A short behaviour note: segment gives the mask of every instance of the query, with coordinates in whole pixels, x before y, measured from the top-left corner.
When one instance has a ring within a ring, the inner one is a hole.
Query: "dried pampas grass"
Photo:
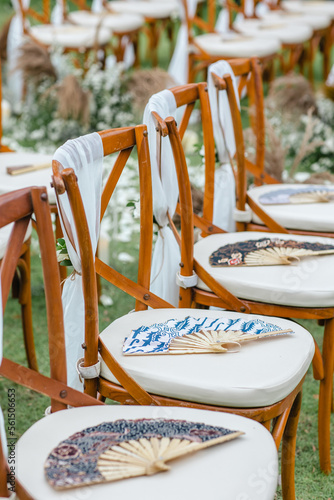
[[[291,74],[277,78],[271,83],[268,96],[266,100],[266,104],[269,108],[278,110],[283,113],[289,114],[293,119],[298,119],[301,114],[306,114],[310,108],[316,109],[316,100],[311,86],[308,80],[301,75]]]
[[[84,125],[88,125],[90,118],[90,111],[89,106],[90,102],[90,93],[83,90],[78,81],[74,75],[68,75],[63,80],[57,91],[58,97],[58,106],[57,115],[64,119],[72,119],[80,121]]]
[[[152,95],[175,85],[174,81],[167,72],[159,68],[154,68],[152,69],[144,69],[136,70],[129,79],[128,88],[133,97],[133,104],[138,113],[142,113],[149,99]]]
[[[326,184],[326,185],[330,184],[334,184],[334,175],[329,172],[320,172],[318,173],[313,173],[308,179],[304,181],[304,184]]]
[[[20,53],[15,70],[21,70],[23,74],[23,78],[27,81],[33,80],[37,83],[45,77],[49,77],[55,80],[57,79],[56,71],[51,61],[50,55],[46,48],[43,47],[32,41],[28,41],[20,47]]]

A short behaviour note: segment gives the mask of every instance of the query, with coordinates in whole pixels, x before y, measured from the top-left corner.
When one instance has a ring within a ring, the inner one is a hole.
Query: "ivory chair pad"
[[[56,26],[54,25],[38,25],[30,28],[30,34],[40,42],[46,45],[58,45],[62,47],[79,48],[93,48],[97,42],[100,45],[104,45],[108,43],[110,39],[110,30],[102,27],[98,31],[94,28],[84,27],[85,26],[65,25]]]
[[[160,500],[181,499],[202,500],[207,497],[211,500],[246,498],[250,500],[273,500],[277,486],[278,468],[277,452],[271,435],[264,427],[255,421],[234,415],[186,408],[134,406],[115,406],[106,406],[78,408],[57,412],[38,421],[18,440],[16,453],[19,466],[16,472],[19,480],[35,500],[93,499],[106,500],[114,499],[131,500],[144,500],[155,497]],[[161,418],[189,420],[244,431],[244,435],[232,441],[203,450],[183,458],[169,462],[171,469],[165,473],[122,480],[107,484],[62,491],[53,490],[48,484],[44,475],[44,463],[49,453],[59,442],[82,429],[108,421],[140,418]],[[266,481],[261,480],[262,471],[266,472]]]
[[[168,18],[174,14],[179,12],[179,8],[178,3],[173,0],[168,2],[158,2],[141,0],[131,1],[121,1],[117,0],[108,3],[108,7],[116,12],[123,13],[134,13],[139,14],[147,18],[162,19]]]
[[[221,406],[246,407],[259,407],[269,405],[281,400],[295,388],[305,374],[312,359],[314,351],[314,343],[311,335],[302,327],[288,320],[220,311],[193,309],[160,309],[132,313],[117,319],[101,333],[101,338],[109,350],[128,373],[150,393],[196,402]],[[148,326],[175,318],[182,319],[188,316],[197,318],[206,317],[217,318],[222,316],[230,318],[241,318],[248,320],[259,318],[285,329],[292,328],[295,334],[244,344],[238,353],[217,354],[123,356],[122,351],[124,339],[134,329],[144,325]],[[118,383],[102,359],[101,376],[113,382]]]
[[[9,238],[13,227],[13,223],[12,223],[0,229],[0,260],[3,258],[7,247]],[[24,242],[28,240],[31,236],[32,228],[31,224],[29,224],[26,234],[24,238]]]
[[[320,238],[309,236],[250,231],[246,232],[219,234],[212,235],[197,242],[194,247],[194,258],[220,283],[236,296],[240,298],[286,306],[315,307],[334,307],[334,255],[329,255],[317,257],[306,257],[296,264],[284,266],[240,267],[210,267],[209,258],[212,252],[224,245],[240,241],[264,238],[271,238],[292,239],[298,241],[319,242],[333,245],[334,241],[330,238]],[[197,286],[201,289],[210,290],[200,279]]]
[[[248,195],[267,213],[275,220],[283,226],[290,229],[313,231],[334,232],[334,203],[295,204],[277,205],[262,205],[259,201],[259,197],[264,194],[275,190],[297,187],[293,184],[284,184],[282,185],[266,185],[252,188],[248,191]],[[262,220],[253,213],[252,221],[256,223],[264,225]],[[319,189],[322,189],[324,186],[319,185]]]
[[[202,49],[212,56],[247,58],[252,57],[263,57],[272,55],[276,53],[280,50],[281,46],[280,42],[276,38],[269,39],[268,38],[264,44],[263,39],[236,34],[229,37],[230,36],[214,33],[210,33],[196,36],[195,40]]]
[[[68,14],[69,20],[76,24],[89,27],[95,27],[101,24],[104,28],[108,28],[114,32],[129,32],[141,28],[144,23],[144,18],[137,14],[110,14],[106,13],[98,14],[88,11],[74,11]]]
[[[269,24],[277,22],[283,22],[289,25],[293,25],[295,26],[298,22],[301,25],[308,25],[314,30],[327,28],[330,24],[331,21],[328,15],[319,12],[309,13],[293,13],[295,12],[280,13],[276,11],[272,11],[267,13],[262,17],[262,21]]]
[[[284,9],[288,11],[293,12],[321,15],[326,15],[330,17],[330,19],[334,19],[334,3],[330,1],[310,1],[290,0],[286,1],[284,0],[280,3]]]
[[[0,194],[6,193],[29,186],[46,186],[50,204],[55,204],[55,198],[54,189],[50,187],[52,170],[51,168],[52,156],[38,153],[32,153],[11,152],[7,153],[0,153]],[[50,167],[42,170],[13,176],[6,173],[6,167],[11,166],[36,165],[46,163],[50,163]]]
[[[247,19],[234,24],[234,27],[241,33],[258,38],[270,39],[273,37],[278,39],[281,43],[286,44],[303,43],[309,40],[312,36],[312,29],[306,25],[287,25],[283,23],[279,23],[270,25],[262,22],[261,20],[253,19]]]

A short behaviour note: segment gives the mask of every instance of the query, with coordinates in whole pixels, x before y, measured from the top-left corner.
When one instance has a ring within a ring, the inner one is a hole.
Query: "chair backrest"
[[[206,20],[201,16],[196,8],[192,10],[190,2],[193,0],[182,0],[184,11],[186,22],[187,20],[189,42],[193,42],[193,34],[194,29],[200,30],[206,32],[214,32],[214,28],[216,20],[216,4],[215,0],[206,0],[201,6],[201,15],[206,7],[207,11]]]
[[[233,309],[244,312],[246,310],[242,302],[231,294],[223,287],[216,283],[193,258],[194,226],[198,227],[202,232],[202,237],[215,233],[222,233],[226,232],[212,223],[213,211],[215,167],[216,163],[212,119],[206,82],[196,84],[190,84],[169,89],[173,93],[178,108],[184,106],[183,115],[178,127],[173,117],[169,117],[164,120],[155,113],[157,136],[159,142],[159,136],[169,136],[172,148],[178,180],[179,196],[179,204],[177,210],[181,217],[181,239],[171,219],[170,224],[181,249],[180,277],[191,277],[194,269],[200,278],[206,282],[209,287]],[[193,208],[191,186],[185,153],[182,145],[182,141],[192,113],[196,105],[200,107],[203,132],[203,141],[205,153],[204,159],[205,179],[205,190],[208,196],[204,197],[202,216],[194,215]],[[179,307],[191,307],[192,289],[180,286]]]
[[[236,155],[237,166],[236,185],[237,197],[236,208],[241,211],[245,211],[246,203],[251,201],[247,199],[247,173],[252,175],[254,184],[258,186],[265,184],[276,184],[278,181],[265,171],[265,117],[261,66],[258,60],[254,58],[247,60],[239,60],[229,61],[233,69],[235,76],[240,77],[239,84],[239,95],[246,84],[249,99],[250,109],[249,116],[250,124],[255,137],[255,163],[252,163],[245,155],[245,148],[241,115],[237,102],[231,78],[228,74],[221,78],[216,75],[213,75],[214,82],[218,92],[226,90],[230,107],[233,123],[235,141],[238,145]],[[277,232],[287,232],[284,228],[278,224],[273,225],[273,221],[266,220],[268,227]],[[236,228],[244,231],[244,223],[238,223]]]
[[[98,319],[98,302],[96,282],[96,273],[121,290],[135,298],[135,311],[144,310],[150,307],[172,307],[167,303],[149,291],[153,230],[153,221],[151,176],[146,126],[137,126],[98,132],[102,140],[104,155],[116,154],[117,158],[107,179],[101,196],[101,221],[125,166],[133,149],[137,148],[140,190],[140,237],[138,257],[138,274],[136,283],[111,266],[94,257],[85,210],[76,176],[73,170],[53,160],[53,181],[60,208],[60,215],[65,233],[81,259],[81,269],[85,314],[85,342],[84,367],[95,365],[98,361],[98,348],[104,349],[102,341],[98,339],[99,330]],[[109,366],[122,386],[128,389],[139,403],[152,404],[152,399],[126,373],[107,350],[106,355],[109,361]],[[61,209],[61,196],[67,193],[73,220],[72,228],[67,216]],[[92,395],[96,395],[97,385],[97,379],[85,381],[85,391]],[[76,233],[75,238],[72,231]]]
[[[50,23],[51,11],[51,0],[42,0],[39,11],[35,8],[30,7],[30,2],[28,2],[28,7],[25,7],[25,4],[23,0],[18,0],[18,5],[24,22],[23,23],[24,28],[26,29],[26,19],[30,17],[32,19],[39,22],[39,23],[46,24]],[[34,2],[34,7],[36,4]]]
[[[7,302],[12,282],[20,257],[24,240],[28,226],[32,221],[33,216],[39,241],[45,291],[49,346],[50,378],[8,359],[3,358],[0,368],[0,374],[19,384],[51,397],[51,410],[55,411],[66,408],[68,404],[75,406],[94,404],[99,404],[99,402],[68,387],[66,381],[65,345],[59,271],[47,193],[45,187],[31,187],[8,193],[0,196],[0,228],[13,224],[4,256],[1,262],[0,272],[3,312]]]

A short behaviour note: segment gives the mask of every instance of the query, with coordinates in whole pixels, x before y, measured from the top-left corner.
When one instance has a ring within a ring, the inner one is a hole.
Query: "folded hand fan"
[[[49,454],[45,464],[45,474],[50,485],[56,489],[64,489],[114,481],[131,477],[150,475],[171,469],[166,462],[178,457],[221,443],[232,440],[243,434],[243,432],[199,423],[180,420],[154,419],[142,419],[138,420],[119,420],[102,424],[82,430],[63,441]]]
[[[296,188],[292,188],[278,189],[265,193],[259,197],[259,202],[264,205],[298,204],[321,203],[334,202],[334,189],[316,186],[308,186],[310,187]]]
[[[301,257],[334,254],[334,245],[326,245],[319,243],[312,243],[304,241],[286,240],[275,238],[264,238],[256,240],[247,240],[225,245],[221,247],[211,254],[209,261],[210,265],[215,267],[252,266],[279,265],[288,265],[296,261],[299,261]]]
[[[248,321],[242,318],[231,318],[225,317],[211,318],[207,317],[197,318],[188,316],[182,320],[171,319],[165,322],[140,327],[132,331],[130,335],[124,340],[123,355],[184,354],[219,353],[230,352],[231,348],[240,347],[240,342],[255,340],[294,332],[290,330],[282,330],[278,326],[256,318]]]

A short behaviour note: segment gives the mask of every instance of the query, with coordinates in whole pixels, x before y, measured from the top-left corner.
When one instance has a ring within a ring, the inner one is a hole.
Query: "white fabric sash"
[[[58,26],[64,23],[64,19],[65,15],[64,10],[64,1],[62,0],[56,0],[56,4],[52,10],[51,15],[51,19],[50,19],[52,24]]]
[[[157,112],[162,119],[176,114],[176,103],[173,94],[167,89],[152,96],[145,108],[143,122],[147,125],[152,175],[153,199],[153,210],[154,216],[159,226],[158,238],[153,253],[151,276],[151,291],[174,305],[178,305],[178,288],[176,284],[176,274],[179,269],[180,255],[179,247],[168,225],[168,213],[173,218],[178,198],[178,184],[173,155],[168,137],[161,137],[161,177],[159,173],[156,124],[152,115],[153,111]]]
[[[179,0],[182,23],[179,30],[174,51],[168,70],[169,74],[179,86],[188,83],[189,60],[188,59],[189,48],[188,39],[188,30],[186,17],[182,0]],[[198,0],[187,0],[188,14],[189,18],[194,18],[197,8]]]
[[[210,65],[208,71],[208,90],[212,116],[215,141],[221,166],[215,173],[215,185],[214,210],[213,223],[222,228],[228,231],[235,231],[235,223],[233,219],[233,214],[235,206],[235,181],[232,168],[229,160],[235,156],[236,148],[232,118],[226,91],[219,91],[218,96],[212,77],[212,72],[221,77],[226,74],[231,74],[233,85],[238,104],[240,106],[236,79],[228,62],[222,60]]]
[[[87,219],[92,246],[93,255],[95,255],[98,240],[100,224],[100,211],[102,184],[103,149],[101,137],[96,132],[67,142],[55,152],[54,159],[60,162],[64,168],[73,168],[77,177]],[[66,234],[63,223],[60,216],[64,237],[70,258],[76,273],[65,281],[62,296],[64,315],[67,368],[68,385],[76,389],[82,390],[82,386],[78,378],[76,370],[76,361],[83,356],[83,350],[81,345],[84,341],[84,321],[85,317],[83,293],[82,289],[81,264],[80,257],[71,244]],[[69,222],[73,233],[73,238],[77,249],[78,245],[76,232],[67,194],[59,195],[59,203]]]

